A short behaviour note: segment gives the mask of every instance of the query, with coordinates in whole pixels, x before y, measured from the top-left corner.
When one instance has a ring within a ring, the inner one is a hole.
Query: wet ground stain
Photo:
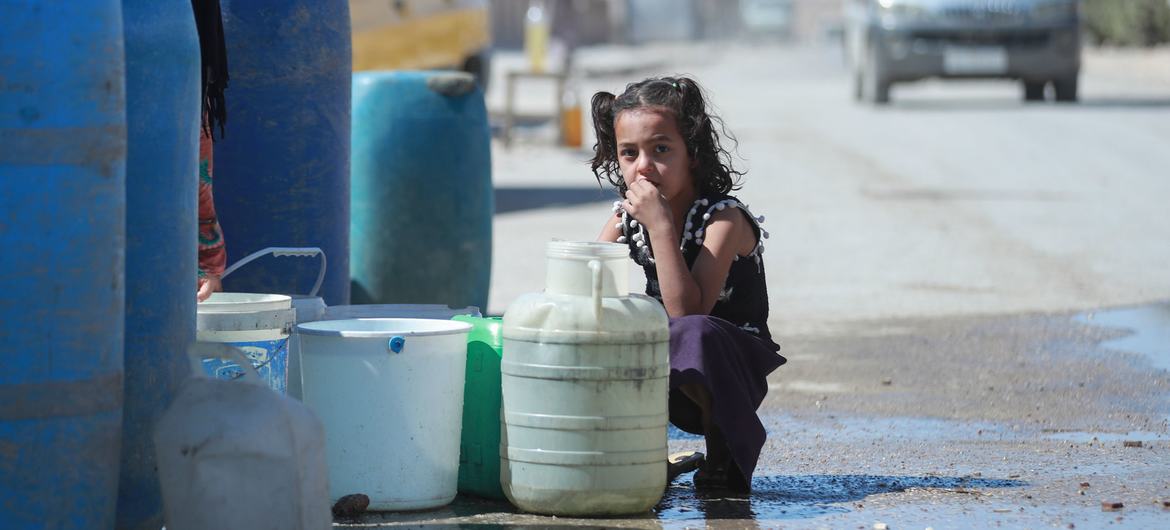
[[[448,507],[425,512],[368,514],[338,523],[342,526],[429,528],[871,528],[879,522],[892,529],[997,527],[1114,528],[1170,528],[1170,511],[1161,504],[1170,500],[1170,422],[1166,396],[1170,380],[1159,359],[1170,345],[1170,303],[1063,315],[1032,315],[870,324],[854,337],[785,342],[797,359],[774,383],[760,414],[769,437],[749,495],[695,490],[689,473],[674,481],[651,513],[619,518],[558,518],[519,513],[507,502],[460,496]],[[670,451],[703,450],[703,438],[671,427],[668,432]],[[1102,503],[1123,502],[1120,511],[1103,511]]]
[[[1076,316],[1075,320],[1089,325],[1123,329],[1129,331],[1126,335],[1103,342],[1101,346],[1107,349],[1140,354],[1146,357],[1155,369],[1170,370],[1170,303],[1111,309],[1084,313]]]

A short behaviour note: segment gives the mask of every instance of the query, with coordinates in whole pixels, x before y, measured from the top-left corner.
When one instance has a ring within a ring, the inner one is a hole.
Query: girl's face
[[[677,127],[677,120],[669,110],[657,108],[639,108],[620,112],[615,119],[615,133],[619,166],[627,187],[641,177],[652,183],[669,202],[677,198],[691,199],[695,192],[694,182],[691,174],[692,164],[684,141]]]

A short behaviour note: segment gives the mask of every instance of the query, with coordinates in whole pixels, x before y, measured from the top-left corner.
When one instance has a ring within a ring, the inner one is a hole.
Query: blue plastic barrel
[[[486,307],[490,277],[493,204],[489,129],[483,95],[470,75],[453,72],[364,72],[354,74],[353,138],[351,184],[351,264],[353,303],[401,304],[438,303],[456,307],[470,306]]]
[[[227,136],[215,145],[215,196],[230,263],[264,247],[320,247],[330,263],[320,294],[328,305],[349,303],[349,169],[351,54],[348,2],[344,0],[221,0],[231,79],[227,93],[228,113]],[[227,291],[281,294],[307,294],[317,277],[318,264],[310,260],[287,260],[266,257],[224,281]]]
[[[126,150],[124,72],[121,7],[117,0],[74,0],[67,2],[10,0],[0,8],[0,186],[0,386],[0,528],[11,529],[75,529],[112,528],[115,519],[121,427],[125,219],[125,164]]]
[[[159,529],[163,523],[163,509],[153,441],[153,426],[169,405],[181,381],[189,370],[185,350],[195,338],[195,299],[197,260],[198,137],[200,124],[200,70],[199,47],[190,0],[123,0],[123,26],[125,34],[127,127],[128,145],[126,171],[127,215],[124,415],[117,520],[118,529]]]

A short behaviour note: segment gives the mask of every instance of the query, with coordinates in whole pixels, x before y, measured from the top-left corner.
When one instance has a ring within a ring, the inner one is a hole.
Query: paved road
[[[879,109],[853,105],[839,54],[831,48],[729,47],[655,48],[636,56],[623,49],[595,50],[581,59],[598,67],[629,64],[640,72],[584,80],[581,90],[613,89],[655,71],[693,73],[706,85],[739,143],[749,174],[741,197],[767,218],[772,237],[766,253],[774,326],[790,362],[772,375],[769,396],[760,412],[770,435],[750,499],[696,495],[687,476],[677,481],[652,515],[614,520],[565,520],[514,514],[507,505],[462,499],[442,511],[367,516],[362,524],[392,526],[539,526],[868,528],[879,520],[892,528],[1013,527],[1170,527],[1170,411],[1170,303],[1170,264],[1170,77],[1162,73],[1170,54],[1089,54],[1083,83],[1084,103],[1076,105],[1022,105],[1018,87],[1007,83],[926,84],[895,88],[893,106]],[[517,146],[493,151],[498,204],[490,313],[500,313],[517,294],[543,288],[543,244],[550,239],[592,239],[609,209],[583,162],[589,153],[548,148],[538,130],[523,132]],[[702,440],[675,431],[670,450],[702,449]],[[530,106],[552,98],[535,87]],[[1123,502],[1121,511],[1102,511],[1101,502]]]
[[[1170,298],[1170,217],[1165,214],[1170,178],[1170,81],[1149,73],[1169,69],[1170,56],[1092,54],[1083,81],[1084,102],[1077,105],[1023,105],[1018,86],[1010,82],[930,83],[895,87],[893,106],[877,109],[852,104],[839,52],[835,49],[729,46],[655,49],[641,56],[613,48],[581,62],[660,65],[652,70],[584,81],[581,91],[620,90],[624,83],[657,72],[693,74],[705,84],[730,129],[737,135],[748,176],[740,196],[766,217],[772,235],[766,255],[776,328],[784,332],[800,332],[859,319],[1065,310],[1129,304]],[[552,238],[594,238],[609,206],[595,203],[552,210],[515,210],[498,216],[490,312],[499,313],[519,294],[541,288],[541,244]],[[494,175],[503,195],[515,188],[567,188],[560,201],[597,199],[585,152],[554,150],[534,142],[494,151]],[[552,100],[530,84],[530,105]]]

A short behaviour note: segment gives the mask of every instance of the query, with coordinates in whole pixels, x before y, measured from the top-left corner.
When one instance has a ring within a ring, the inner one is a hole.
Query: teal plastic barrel
[[[73,0],[69,1],[9,0],[0,7],[0,165],[0,349],[0,527],[6,529],[78,529],[113,528],[117,495],[119,440],[121,435],[125,214],[125,168],[126,146],[122,8],[117,0]]]
[[[351,292],[354,303],[400,304],[437,303],[456,307],[469,306],[486,307],[490,277],[493,204],[489,130],[483,95],[470,75],[456,72],[363,72],[354,74],[351,192]]]
[[[123,0],[123,25],[125,38],[127,125],[126,315],[124,409],[117,528],[155,530],[163,525],[163,508],[153,440],[154,425],[170,404],[188,370],[186,351],[195,338],[195,300],[197,257],[198,138],[200,123],[200,62],[198,41],[190,0]]]
[[[351,62],[349,2],[340,0],[221,0],[231,80],[226,92],[228,117],[226,137],[215,144],[215,198],[230,263],[266,247],[319,247],[330,262],[320,293],[327,305],[349,304],[349,193]],[[287,260],[266,257],[223,281],[226,291],[277,294],[307,293],[320,266],[312,260]]]

